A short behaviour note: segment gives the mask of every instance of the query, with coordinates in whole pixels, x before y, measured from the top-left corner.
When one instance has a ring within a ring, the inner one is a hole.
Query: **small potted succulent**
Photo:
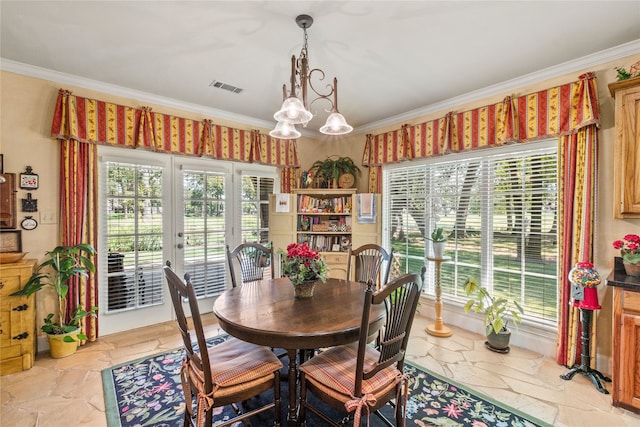
[[[87,309],[81,305],[77,306],[70,316],[66,316],[67,295],[69,290],[68,281],[74,277],[88,277],[89,273],[95,272],[95,267],[91,257],[95,254],[95,250],[90,244],[80,244],[73,246],[59,246],[50,251],[46,252],[47,259],[36,268],[33,274],[22,289],[11,295],[29,296],[38,291],[45,288],[50,288],[55,292],[57,299],[57,308],[56,313],[49,313],[44,319],[44,325],[40,328],[48,337],[52,358],[65,357],[76,352],[78,345],[78,340],[86,340],[87,336],[80,332],[80,321],[87,316],[95,316],[98,308],[94,307]]]
[[[432,246],[435,259],[436,258],[442,259],[443,257],[445,244],[448,239],[444,232],[444,229],[441,227],[437,227],[431,232],[431,237],[427,239],[432,241]]]
[[[471,311],[483,313],[486,330],[487,341],[486,345],[490,350],[498,352],[508,352],[511,332],[507,327],[508,323],[510,317],[516,327],[522,320],[520,315],[523,314],[523,308],[515,301],[509,301],[505,298],[492,296],[486,288],[479,285],[476,279],[472,278],[468,278],[464,285],[465,294],[470,298],[464,306],[465,313]]]

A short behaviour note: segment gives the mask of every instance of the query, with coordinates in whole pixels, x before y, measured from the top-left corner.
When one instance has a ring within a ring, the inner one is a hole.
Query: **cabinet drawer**
[[[9,275],[4,272],[0,276],[0,297],[8,297],[10,294],[20,290],[22,287],[20,280],[20,275]]]
[[[347,260],[347,253],[333,253],[327,252],[322,254],[328,264],[332,264],[337,266],[339,265],[343,265],[346,270]]]
[[[628,312],[629,310],[634,311],[640,312],[640,293],[628,291],[624,291],[623,296],[623,309]]]

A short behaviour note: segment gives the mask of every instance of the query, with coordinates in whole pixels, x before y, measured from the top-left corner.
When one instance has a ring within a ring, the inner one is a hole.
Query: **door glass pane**
[[[189,274],[197,296],[202,297],[210,297],[220,294],[225,288],[225,232],[226,228],[225,219],[226,210],[225,189],[225,174],[212,172],[187,170],[183,172],[184,226],[184,271]]]
[[[162,196],[163,170],[159,167],[107,162],[106,166],[107,174],[107,215],[108,275],[107,312],[161,304],[163,300],[163,286],[162,269],[163,263],[162,242],[163,234],[162,211]]]

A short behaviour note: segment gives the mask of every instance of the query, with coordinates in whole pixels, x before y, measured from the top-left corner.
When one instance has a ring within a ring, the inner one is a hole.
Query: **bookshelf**
[[[380,243],[381,237],[380,220],[380,195],[373,195],[375,206],[375,214],[369,222],[359,222],[357,214],[358,210],[358,198],[355,188],[347,189],[295,189],[293,194],[288,195],[289,212],[277,212],[274,194],[270,200],[270,238],[276,250],[282,247],[284,251],[289,243],[296,242],[301,243],[305,242],[314,250],[318,251],[326,260],[332,277],[344,279],[346,275],[348,248],[358,247],[366,243]]]

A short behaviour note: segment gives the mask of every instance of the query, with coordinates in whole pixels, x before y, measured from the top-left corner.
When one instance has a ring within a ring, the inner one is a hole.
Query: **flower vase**
[[[294,285],[294,292],[296,298],[310,298],[313,296],[313,292],[316,284],[316,280],[312,280],[310,281],[305,281],[297,285]]]
[[[640,263],[631,263],[624,261],[623,262],[624,267],[627,275],[630,276],[640,277]]]

